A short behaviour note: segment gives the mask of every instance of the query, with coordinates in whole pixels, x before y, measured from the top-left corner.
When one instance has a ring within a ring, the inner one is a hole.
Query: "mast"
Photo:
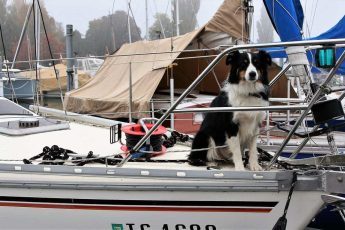
[[[242,26],[245,26],[245,31],[247,32],[248,38],[244,38],[243,40],[248,40],[244,42],[248,43],[248,41],[250,41],[251,34],[252,22],[253,15],[254,9],[253,5],[252,0],[245,0],[244,2],[245,16],[244,25]]]
[[[132,43],[131,33],[130,18],[130,2],[129,0],[127,1],[128,5],[128,15],[127,20],[128,18],[127,23],[128,29],[129,43]]]
[[[146,35],[145,36],[146,40],[150,40],[147,38],[149,38],[148,31],[148,4],[147,0],[145,0],[145,8],[146,20],[145,25],[146,31]]]
[[[12,62],[11,69],[13,69],[18,55],[19,51],[20,48],[26,31],[30,16],[32,11],[33,5],[30,5],[29,10],[28,8],[27,14],[25,19],[24,24],[22,28],[21,34],[19,39],[18,44],[16,48],[15,54]],[[28,43],[28,47],[29,45],[31,43]],[[30,52],[29,54],[29,59],[30,57]],[[31,65],[31,62],[28,63]],[[37,15],[37,12],[36,13]],[[31,66],[30,67],[31,69]]]
[[[39,11],[38,4],[35,4],[35,20],[36,26],[35,24],[36,28],[36,50],[37,58],[36,56],[37,60],[37,66],[39,66],[40,62],[39,64],[40,56],[40,15]]]
[[[176,6],[176,36],[179,36],[180,35],[179,22],[179,0],[175,0]]]

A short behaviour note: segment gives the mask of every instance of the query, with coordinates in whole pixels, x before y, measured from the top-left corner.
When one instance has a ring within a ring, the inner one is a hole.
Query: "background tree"
[[[162,28],[163,26],[165,37],[170,37],[173,35],[172,30],[172,23],[168,15],[163,13],[156,13],[158,14],[154,15],[155,20],[153,24],[149,29],[149,39],[152,40],[163,38],[164,38]]]
[[[258,37],[257,42],[260,43],[266,43],[273,42],[274,37],[273,36],[273,26],[268,15],[264,6],[262,6],[261,9],[261,15],[259,21],[257,21],[257,27]]]
[[[74,35],[73,42],[74,50],[79,56],[96,55],[103,55],[107,53],[112,53],[118,49],[122,44],[129,42],[127,22],[127,13],[124,11],[116,11],[114,14],[102,17],[89,22],[89,27],[84,38],[78,30],[74,31]],[[0,0],[0,21],[3,31],[6,52],[8,60],[13,60],[14,56],[26,15],[30,6],[33,1],[19,0]],[[56,22],[54,18],[49,15],[43,1],[40,1],[42,13],[51,47],[53,54],[53,58],[65,57],[65,40],[64,29],[60,23]],[[24,39],[18,54],[17,61],[26,61],[30,59],[34,59],[35,52],[34,48],[35,46],[33,18],[32,12],[28,25]],[[51,59],[43,27],[41,22],[40,59]],[[134,19],[130,16],[131,33],[132,43],[141,39],[141,31],[136,25]],[[17,63],[14,68],[29,68],[29,64],[21,64]],[[0,56],[4,54],[2,46],[0,49]],[[48,65],[49,61],[39,63],[42,65]]]
[[[73,33],[72,44],[73,42],[73,49],[77,56],[81,56],[83,57],[87,55],[88,53],[87,51],[86,40],[78,30],[74,30]]]
[[[54,18],[50,16],[49,15],[43,1],[40,1],[43,17],[48,35],[48,37],[51,47],[53,55],[53,58],[58,58],[65,53],[65,40],[64,29],[61,23],[56,22]],[[41,29],[40,27],[41,35],[41,42],[40,46],[41,54],[40,54],[42,59],[51,59],[50,55],[47,40],[45,36],[44,31],[43,25],[41,22]],[[47,65],[49,63],[43,63]]]
[[[93,20],[89,22],[89,28],[86,33],[85,40],[87,48],[87,52],[90,54],[99,55],[103,55],[107,53],[112,53],[116,50],[123,44],[129,42],[128,30],[127,23],[127,13],[124,11],[117,11],[113,14],[108,16],[103,16],[102,18]],[[132,17],[130,17],[131,32],[131,36],[132,42],[136,41],[141,40],[141,31],[136,25]],[[115,49],[114,46],[114,40],[115,42]],[[112,37],[114,33],[114,38]]]
[[[200,0],[174,0],[172,1],[173,9],[172,8],[174,35],[176,35],[176,1],[179,1],[179,27],[180,35],[187,33],[194,30],[196,28],[197,24],[197,14],[200,8]]]
[[[28,3],[24,0],[14,0],[12,1],[0,0],[0,22],[3,30],[5,47],[8,61],[13,59],[16,49],[28,9],[32,3]],[[62,26],[54,20],[54,18],[50,17],[44,5],[43,1],[40,1],[43,17],[45,23],[53,54],[55,58],[59,57],[59,54],[64,52],[64,34]],[[32,12],[26,33],[26,35],[18,54],[17,61],[26,61],[34,58],[34,37],[33,14]],[[41,59],[50,59],[50,56],[43,28],[41,22],[41,40],[40,47],[41,51],[40,56]],[[17,64],[16,68],[28,68],[30,64],[26,63],[27,64]],[[3,50],[1,47],[1,55],[3,55]]]

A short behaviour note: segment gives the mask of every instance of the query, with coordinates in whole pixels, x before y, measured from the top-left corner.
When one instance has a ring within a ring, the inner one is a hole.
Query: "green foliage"
[[[179,7],[179,29],[180,35],[182,35],[189,32],[194,30],[196,28],[197,24],[197,14],[199,10],[200,6],[200,0],[173,0],[172,2],[173,6],[172,15],[173,13],[174,35],[176,35],[176,1],[178,1]]]

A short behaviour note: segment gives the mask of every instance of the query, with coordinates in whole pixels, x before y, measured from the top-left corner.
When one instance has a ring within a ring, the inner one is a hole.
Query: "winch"
[[[122,132],[126,134],[126,144],[121,146],[121,151],[127,152],[133,149],[133,148],[140,140],[154,125],[153,123],[146,123],[146,121],[155,121],[159,119],[153,118],[143,118],[139,120],[138,124],[127,125],[121,128]],[[167,132],[167,129],[163,126],[158,126],[158,128],[153,132],[151,136],[141,148],[138,152],[132,153],[132,158],[146,157],[150,157],[160,155],[166,152],[166,147],[162,145],[163,143],[163,137],[162,139],[163,134]]]

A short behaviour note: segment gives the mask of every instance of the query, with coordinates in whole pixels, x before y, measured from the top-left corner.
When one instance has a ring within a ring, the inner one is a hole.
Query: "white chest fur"
[[[241,137],[240,140],[244,141],[249,138],[258,133],[258,129],[260,125],[266,116],[266,112],[262,111],[252,111],[244,112],[240,111],[238,112],[234,112],[233,121],[239,125],[239,133]],[[239,87],[235,86],[230,86],[228,93],[229,103],[234,107],[238,107],[261,106],[268,106],[269,102],[259,97],[249,96],[250,91],[256,93],[255,87],[248,87],[248,91],[239,91]]]

